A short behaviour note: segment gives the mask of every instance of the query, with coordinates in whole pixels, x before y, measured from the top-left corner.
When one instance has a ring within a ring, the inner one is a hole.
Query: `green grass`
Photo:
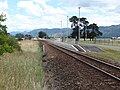
[[[41,63],[41,49],[40,49],[37,41],[24,41],[20,42],[23,52],[18,52],[10,53],[12,54],[7,53],[0,57],[0,90],[43,90],[44,88],[44,74]]]
[[[120,51],[118,51],[107,48],[100,47],[101,49],[105,51],[106,52],[93,52],[89,53],[100,57],[101,57],[105,59],[109,59],[117,61],[120,61]]]

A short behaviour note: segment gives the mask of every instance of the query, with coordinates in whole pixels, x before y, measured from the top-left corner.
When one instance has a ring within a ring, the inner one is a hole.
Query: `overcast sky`
[[[42,28],[61,28],[61,22],[59,21],[62,21],[62,28],[68,27],[67,26],[67,16],[71,17],[72,16],[79,16],[79,11],[78,7],[82,7],[80,9],[80,17],[86,17],[89,22],[98,24],[98,26],[107,26],[120,24],[120,0],[0,0],[0,13],[2,13],[2,12],[6,14],[8,19],[7,20],[5,24],[7,24],[9,33],[10,32],[13,31],[29,31],[33,29]],[[70,24],[69,22],[69,26],[70,28]]]

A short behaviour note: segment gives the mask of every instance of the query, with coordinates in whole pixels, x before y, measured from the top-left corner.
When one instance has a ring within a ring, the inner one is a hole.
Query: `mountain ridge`
[[[21,33],[25,35],[25,34],[29,34],[33,36],[34,37],[38,37],[38,32],[42,31],[46,33],[47,35],[51,37],[58,36],[62,36],[62,35],[66,36],[71,35],[69,34],[73,31],[69,28],[61,28],[63,29],[59,28],[54,28],[50,29],[46,28],[41,28],[39,29],[34,29],[28,32],[27,31],[21,32],[10,32],[11,35],[14,35],[18,33]],[[99,26],[99,30],[103,33],[103,35],[99,37],[103,38],[118,37],[120,37],[120,24],[118,25],[104,26]]]

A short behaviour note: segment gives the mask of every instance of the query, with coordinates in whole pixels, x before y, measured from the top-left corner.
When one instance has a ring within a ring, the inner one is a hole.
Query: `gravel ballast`
[[[113,90],[113,88],[102,81],[102,80],[107,77],[101,77],[104,75],[99,73],[95,70],[94,70],[88,66],[82,63],[80,63],[76,60],[74,58],[70,57],[54,48],[46,44],[45,45],[45,54],[46,54],[43,58],[43,65],[45,73],[46,81],[46,85],[48,86],[48,90]]]

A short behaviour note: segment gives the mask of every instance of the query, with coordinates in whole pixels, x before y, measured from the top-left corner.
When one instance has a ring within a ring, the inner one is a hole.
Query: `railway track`
[[[73,58],[74,58],[78,61],[83,63],[91,67],[92,68],[93,68],[100,72],[104,74],[105,77],[104,78],[103,82],[104,82],[112,87],[116,90],[119,90],[120,88],[120,67],[115,66],[113,65],[100,60],[86,55],[82,53],[72,51],[65,48],[60,47],[56,45],[54,45],[50,43],[47,42],[50,46],[57,49],[61,51],[67,55],[68,55]]]

